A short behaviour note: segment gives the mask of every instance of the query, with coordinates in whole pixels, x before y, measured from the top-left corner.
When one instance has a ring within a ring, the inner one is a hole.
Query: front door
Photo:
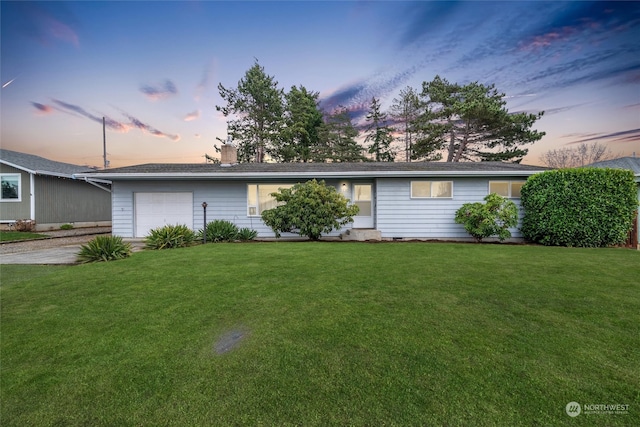
[[[352,203],[359,207],[359,213],[354,217],[353,228],[374,228],[374,219],[373,214],[374,210],[373,202],[374,204],[373,193],[373,188],[372,184],[354,184],[352,192]]]

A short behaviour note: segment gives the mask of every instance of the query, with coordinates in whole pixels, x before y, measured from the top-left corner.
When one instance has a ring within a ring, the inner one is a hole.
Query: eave
[[[321,172],[252,172],[180,173],[173,172],[169,173],[104,173],[98,172],[74,174],[75,178],[102,179],[114,181],[123,180],[243,180],[258,179],[267,180],[290,179],[363,179],[386,178],[424,178],[435,177],[439,178],[452,177],[503,177],[527,177],[544,171],[542,170],[523,170],[483,171],[426,171],[421,171],[343,171]]]

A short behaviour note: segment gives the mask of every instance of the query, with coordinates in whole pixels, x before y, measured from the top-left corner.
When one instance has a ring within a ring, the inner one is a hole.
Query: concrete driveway
[[[87,229],[59,230],[47,232],[40,232],[50,237],[47,239],[12,242],[3,242],[0,246],[0,264],[76,264],[76,256],[80,249],[81,245],[85,244],[91,240],[97,235],[109,234],[111,231],[110,227],[98,227]]]
[[[34,250],[17,253],[1,254],[0,257],[0,264],[76,264],[76,256],[80,249],[80,244],[75,245],[61,246],[60,247],[44,249]]]

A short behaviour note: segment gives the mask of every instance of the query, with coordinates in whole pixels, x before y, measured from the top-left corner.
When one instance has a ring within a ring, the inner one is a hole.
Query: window
[[[504,197],[513,198],[521,198],[521,189],[525,182],[526,181],[489,181],[489,193],[495,193]]]
[[[359,207],[359,211],[358,216],[372,216],[372,187],[370,184],[360,185],[356,184],[354,187],[354,204]]]
[[[453,181],[411,181],[411,198],[452,198]]]
[[[21,201],[21,178],[20,174],[0,174],[1,192],[1,196],[0,200],[5,201]]]
[[[275,199],[271,194],[277,192],[281,188],[291,188],[292,184],[249,184],[247,187],[247,215],[252,216],[257,216],[261,215],[263,211],[276,207],[278,204]]]

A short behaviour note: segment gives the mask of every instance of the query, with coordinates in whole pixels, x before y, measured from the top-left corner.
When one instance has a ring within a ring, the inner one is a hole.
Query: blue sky
[[[616,155],[640,154],[640,2],[539,2],[425,1],[415,2],[339,1],[233,2],[199,1],[169,2],[1,2],[1,147],[77,164],[102,166],[102,116],[107,121],[107,151],[111,166],[163,162],[203,162],[205,153],[213,155],[216,138],[226,138],[226,121],[214,107],[223,104],[216,86],[234,87],[256,60],[287,90],[294,84],[319,92],[325,108],[344,104],[357,115],[363,113],[374,95],[386,108],[406,85],[418,89],[437,74],[453,82],[495,84],[507,97],[509,111],[546,112],[535,128],[548,134],[532,147],[524,162],[535,165],[541,152],[586,141],[607,144]]]

